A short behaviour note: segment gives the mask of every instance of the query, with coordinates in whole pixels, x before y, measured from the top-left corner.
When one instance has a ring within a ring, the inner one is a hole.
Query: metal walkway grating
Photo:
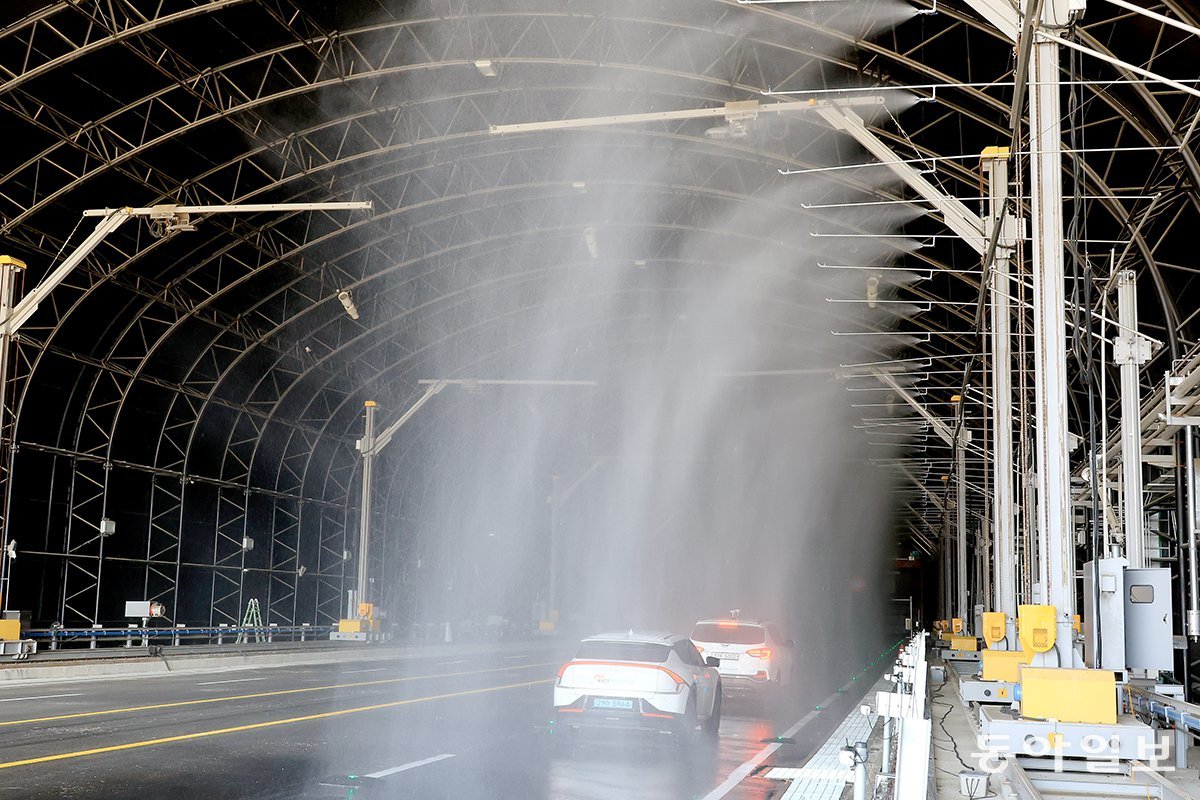
[[[853,770],[842,765],[839,760],[839,751],[848,743],[853,744],[867,739],[877,717],[864,717],[856,706],[816,753],[812,755],[802,768],[775,768],[768,771],[765,778],[779,780],[788,780],[792,782],[779,800],[837,800],[841,795],[845,785],[853,780]]]

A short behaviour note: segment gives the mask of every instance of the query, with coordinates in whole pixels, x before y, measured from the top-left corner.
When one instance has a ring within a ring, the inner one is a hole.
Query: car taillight
[[[704,648],[698,645],[695,645],[697,652],[703,654],[704,650]]]
[[[675,683],[677,687],[686,683],[686,681],[679,675],[671,670],[664,667],[658,667],[656,668],[666,673]]]
[[[769,660],[773,654],[772,648],[755,648],[747,651],[747,655],[753,658]]]

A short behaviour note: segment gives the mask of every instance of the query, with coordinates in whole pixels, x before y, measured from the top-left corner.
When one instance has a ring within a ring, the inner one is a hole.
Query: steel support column
[[[956,616],[963,620],[964,629],[970,629],[973,617],[969,605],[967,557],[968,543],[966,525],[967,516],[966,501],[966,481],[965,456],[967,431],[961,428],[955,447],[956,475],[955,479],[956,489],[955,511],[956,515],[956,568],[955,572],[956,596]]]
[[[1016,561],[1013,474],[1012,365],[1010,323],[1011,315],[1009,271],[1013,240],[1012,232],[1003,231],[990,274],[992,430],[993,481],[992,516],[994,539],[993,566],[995,596],[993,609],[1004,613],[1012,627],[1017,614]],[[982,165],[987,178],[989,202],[986,227],[991,228],[1003,216],[1007,227],[1011,221],[1004,208],[1008,179],[1007,149],[997,150],[991,155],[986,150]]]
[[[1036,430],[1038,502],[1037,517],[1041,601],[1055,607],[1058,621],[1057,649],[1060,663],[1067,667],[1074,663],[1072,621],[1075,606],[1074,587],[1075,558],[1070,513],[1066,360],[1063,209],[1059,49],[1055,43],[1036,40],[1022,45],[1032,47],[1029,98],[1033,234],[1035,391],[1038,417]],[[1051,0],[1045,4],[1043,24],[1058,27],[1066,22],[1061,3]]]
[[[369,602],[368,595],[368,577],[371,512],[374,464],[376,456],[375,435],[375,423],[376,403],[372,401],[365,401],[365,433],[358,445],[363,457],[362,468],[357,574],[355,601],[346,613],[346,618],[356,618],[358,614],[357,603]]]
[[[1130,568],[1137,569],[1146,567],[1142,489],[1140,368],[1149,355],[1149,342],[1137,334],[1136,272],[1124,269],[1117,277],[1118,319],[1120,330],[1114,340],[1114,362],[1120,364],[1123,525],[1125,552]]]

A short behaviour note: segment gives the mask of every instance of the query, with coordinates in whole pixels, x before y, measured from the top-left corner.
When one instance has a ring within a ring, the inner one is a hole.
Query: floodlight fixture
[[[342,290],[336,295],[344,308],[347,315],[354,320],[358,320],[360,315],[356,305],[354,302],[352,292],[348,290]]]

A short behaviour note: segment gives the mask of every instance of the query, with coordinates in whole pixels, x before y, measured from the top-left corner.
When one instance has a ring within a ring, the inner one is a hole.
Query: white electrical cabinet
[[[1118,671],[1126,668],[1126,613],[1124,603],[1124,575],[1128,561],[1123,558],[1110,558],[1087,562],[1083,569],[1084,583],[1083,595],[1084,657],[1086,665],[1092,668]],[[1098,632],[1096,626],[1097,619],[1100,623]]]
[[[1173,603],[1170,572],[1168,568],[1125,569],[1123,591],[1125,622],[1125,646],[1127,666],[1133,669],[1158,670],[1174,670],[1172,626]]]

